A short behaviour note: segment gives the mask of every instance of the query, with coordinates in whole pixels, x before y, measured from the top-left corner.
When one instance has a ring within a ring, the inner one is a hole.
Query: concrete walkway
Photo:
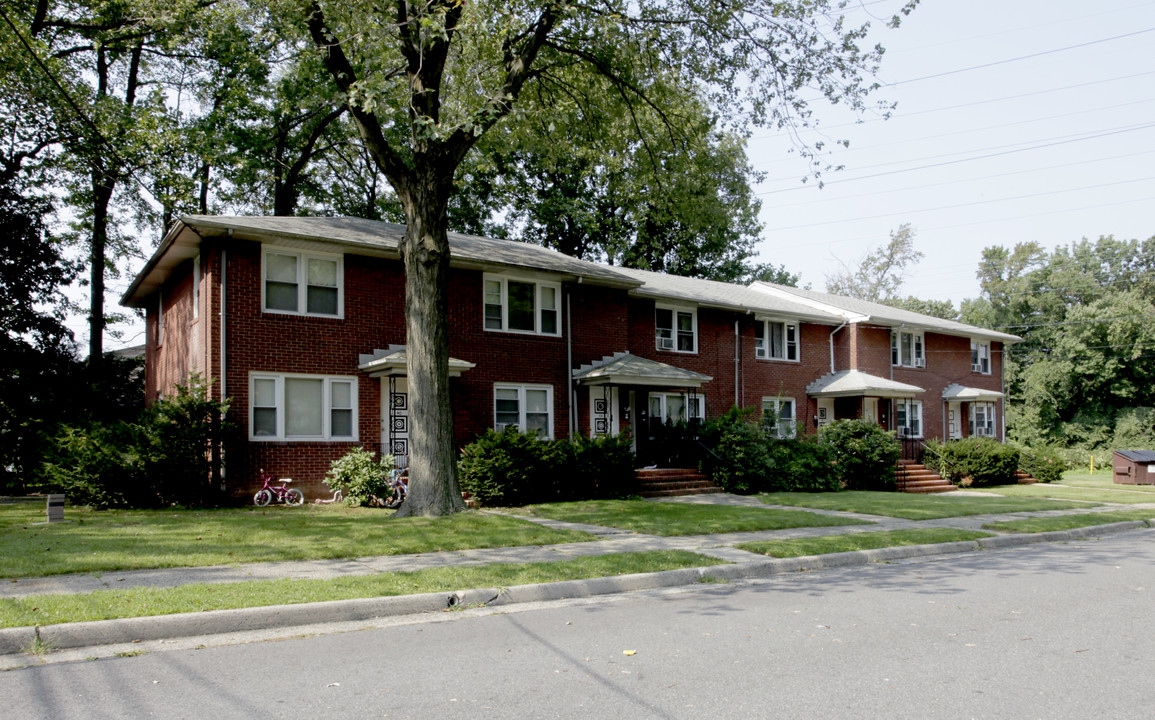
[[[1047,542],[1076,540],[1115,532],[1155,527],[1155,504],[1116,506],[1102,504],[1084,509],[957,517],[919,521],[804,508],[781,508],[870,521],[869,525],[821,527],[674,537],[643,535],[619,529],[522,517],[545,526],[583,531],[599,537],[594,541],[544,546],[529,546],[359,558],[79,574],[0,581],[0,599],[13,600],[39,594],[81,593],[142,586],[166,588],[193,583],[221,583],[282,579],[324,579],[441,567],[508,563],[550,562],[573,557],[656,550],[688,550],[726,561],[729,565],[510,588],[490,588],[412,596],[372,598],[48,626],[0,629],[0,656],[20,653],[37,641],[55,648],[71,648],[353,620],[440,610],[467,605],[490,605],[578,597],[689,584],[708,579],[728,581],[771,576],[780,573]],[[976,541],[902,547],[776,560],[732,547],[743,542],[925,527],[976,529],[989,522],[1125,508],[1152,510],[1152,522],[1126,522],[1069,531],[1023,535],[1003,535]],[[771,508],[754,498],[723,494],[662,499],[657,501]]]

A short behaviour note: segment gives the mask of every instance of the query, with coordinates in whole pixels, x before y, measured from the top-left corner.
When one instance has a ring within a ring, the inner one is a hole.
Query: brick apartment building
[[[600,265],[521,243],[451,233],[450,368],[456,440],[460,447],[487,429],[512,425],[550,437],[629,432],[642,464],[654,463],[653,438],[664,421],[714,418],[734,406],[761,409],[782,436],[811,431],[834,419],[866,417],[907,437],[954,438],[973,434],[1003,437],[1002,350],[1018,337],[867,302],[765,283],[743,286]],[[407,412],[403,267],[397,251],[405,229],[396,224],[345,218],[233,217],[186,216],[176,223],[122,298],[122,304],[147,311],[146,391],[155,400],[196,372],[211,381],[214,396],[231,398],[235,436],[226,448],[224,470],[230,488],[245,493],[261,468],[294,477],[309,497],[329,494],[322,481],[331,461],[356,445],[407,454]]]

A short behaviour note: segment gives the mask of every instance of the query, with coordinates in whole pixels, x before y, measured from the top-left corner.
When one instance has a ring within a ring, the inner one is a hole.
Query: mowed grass
[[[1155,510],[1132,509],[1110,512],[1074,514],[1061,516],[1030,518],[1001,522],[984,523],[984,528],[1006,533],[1035,533],[1057,531],[1129,521],[1155,521]]]
[[[1138,504],[1145,503],[1155,503],[1155,494],[1147,492],[1137,492],[1126,489],[1133,486],[1097,487],[1093,486],[1070,486],[1066,484],[1039,484],[995,486],[976,488],[981,491],[994,493],[1004,497],[1025,498],[1047,498],[1098,503]]]
[[[784,529],[788,528],[870,524],[866,521],[822,515],[809,512],[766,508],[631,500],[598,500],[528,506],[515,511],[532,516],[577,523],[583,523],[611,527],[658,536],[676,536]]]
[[[69,507],[64,511],[68,522],[43,525],[43,508],[19,503],[0,506],[0,577],[10,578],[133,569],[237,564],[253,562],[363,557],[480,548],[551,544],[592,540],[593,536],[578,532],[555,530],[516,518],[473,512],[442,518],[393,518],[391,511],[327,506],[251,508],[210,510],[100,511]]]
[[[974,540],[985,537],[992,537],[992,533],[949,528],[921,528],[905,530],[866,532],[855,532],[837,535],[743,543],[736,546],[741,549],[778,558],[788,558],[900,546],[922,545]]]
[[[1012,498],[997,496],[957,496],[952,493],[936,495],[923,495],[893,492],[845,491],[833,493],[772,493],[759,495],[762,501],[771,505],[784,505],[876,515],[914,520],[921,520],[974,515],[1083,508],[1088,504],[1039,498]]]
[[[638,553],[623,553],[526,564],[509,563],[437,568],[416,571],[345,577],[328,580],[289,579],[219,584],[194,584],[165,589],[142,587],[120,590],[108,590],[76,595],[42,595],[13,599],[0,599],[0,627],[16,627],[266,606],[462,590],[476,588],[503,588],[526,584],[603,577],[725,564],[720,560],[684,551],[655,551]]]
[[[1069,470],[1063,474],[1062,485],[1072,486],[1155,494],[1155,485],[1137,485],[1117,484],[1113,482],[1113,470],[1110,464],[1105,467],[1098,469],[1092,473],[1085,469],[1077,471]]]

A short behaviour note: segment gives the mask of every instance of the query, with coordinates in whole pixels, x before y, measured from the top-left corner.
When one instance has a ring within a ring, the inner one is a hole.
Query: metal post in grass
[[[49,494],[47,497],[47,520],[49,523],[56,522],[65,522],[64,516],[65,494]]]

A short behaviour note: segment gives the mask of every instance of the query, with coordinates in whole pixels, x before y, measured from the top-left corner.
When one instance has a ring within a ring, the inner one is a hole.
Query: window
[[[343,259],[339,257],[310,255],[291,251],[270,249],[265,251],[263,267],[263,309],[268,312],[300,314],[338,317],[342,316],[343,284]]]
[[[655,320],[657,349],[677,352],[696,353],[696,311],[692,309],[665,307],[657,306]]]
[[[971,407],[970,420],[970,435],[975,436],[995,437],[995,405],[992,403],[973,403]]]
[[[494,427],[499,433],[510,426],[523,432],[535,432],[544,438],[553,438],[553,415],[552,386],[511,385],[497,384],[494,391]]]
[[[487,275],[484,279],[484,328],[488,330],[499,330],[560,336],[560,285],[539,282],[525,281]]]
[[[755,353],[757,358],[764,359],[799,361],[797,333],[797,326],[793,323],[767,320],[755,323]]]
[[[796,406],[793,398],[773,397],[764,397],[762,401],[762,421],[764,429],[772,436],[780,438],[792,438],[796,436]]]
[[[898,399],[894,401],[897,431],[900,437],[922,437],[921,417],[922,413],[922,402],[917,400]]]
[[[705,421],[704,396],[673,393],[650,393],[649,398],[651,420],[658,419],[668,423],[699,421]]]
[[[321,376],[270,374],[252,374],[250,378],[250,440],[357,440],[356,423],[357,386],[355,378]]]
[[[991,373],[989,344],[975,341],[971,341],[971,364],[972,372],[987,374]]]
[[[896,331],[891,334],[891,345],[892,365],[919,368],[925,367],[924,340],[922,333]]]

